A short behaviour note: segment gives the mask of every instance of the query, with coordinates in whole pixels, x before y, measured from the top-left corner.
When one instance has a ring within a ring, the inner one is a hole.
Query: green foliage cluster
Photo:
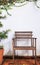
[[[15,6],[16,3],[21,3],[21,4],[25,2],[25,1],[29,1],[32,2],[33,1],[38,8],[40,7],[38,6],[37,6],[36,2],[39,0],[0,0],[0,12],[2,15],[2,10],[5,10],[9,16],[10,14],[8,12],[9,8],[10,10],[13,5]],[[1,19],[1,15],[0,17]]]
[[[15,1],[13,0],[0,0],[0,5],[7,5],[9,3],[13,3]]]
[[[4,39],[8,37],[7,33],[11,30],[7,30],[5,31],[0,32],[0,42],[2,38],[3,39]],[[0,28],[3,27],[2,23],[0,21]]]

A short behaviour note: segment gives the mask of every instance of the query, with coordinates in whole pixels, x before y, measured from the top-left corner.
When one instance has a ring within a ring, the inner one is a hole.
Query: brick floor
[[[35,65],[35,60],[33,59],[15,59],[13,62],[13,59],[6,59],[4,60],[2,65]],[[36,65],[40,65],[40,59],[37,59],[36,64]]]

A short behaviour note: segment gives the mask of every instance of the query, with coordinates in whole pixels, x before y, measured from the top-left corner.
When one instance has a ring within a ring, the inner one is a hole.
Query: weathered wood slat
[[[32,31],[17,31],[14,33],[32,33]]]
[[[24,36],[24,37],[19,36],[21,37],[15,37],[15,39],[35,39],[37,38],[28,37]]]

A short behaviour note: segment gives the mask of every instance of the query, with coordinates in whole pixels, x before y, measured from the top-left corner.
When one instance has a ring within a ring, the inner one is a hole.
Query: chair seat
[[[35,47],[27,46],[16,46],[15,45],[14,50],[35,50]]]

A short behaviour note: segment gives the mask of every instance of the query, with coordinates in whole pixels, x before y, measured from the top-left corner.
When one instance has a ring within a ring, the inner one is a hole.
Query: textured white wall
[[[4,25],[4,27],[0,30],[5,29],[3,30],[10,29],[13,31],[9,32],[8,37],[8,39],[4,40],[3,44],[4,46],[4,50],[5,48],[4,54],[8,54],[7,53],[9,54],[9,51],[12,51],[12,37],[14,37],[14,32],[17,31],[21,30],[26,31],[33,31],[33,35],[37,38],[37,47],[36,45],[37,49],[37,55],[40,55],[40,9],[37,8],[33,2],[29,2],[27,5],[20,7],[13,7],[13,9],[8,12],[11,12],[12,16],[7,16],[7,17],[5,20],[1,20]],[[22,52],[21,52],[22,54],[24,53]]]

